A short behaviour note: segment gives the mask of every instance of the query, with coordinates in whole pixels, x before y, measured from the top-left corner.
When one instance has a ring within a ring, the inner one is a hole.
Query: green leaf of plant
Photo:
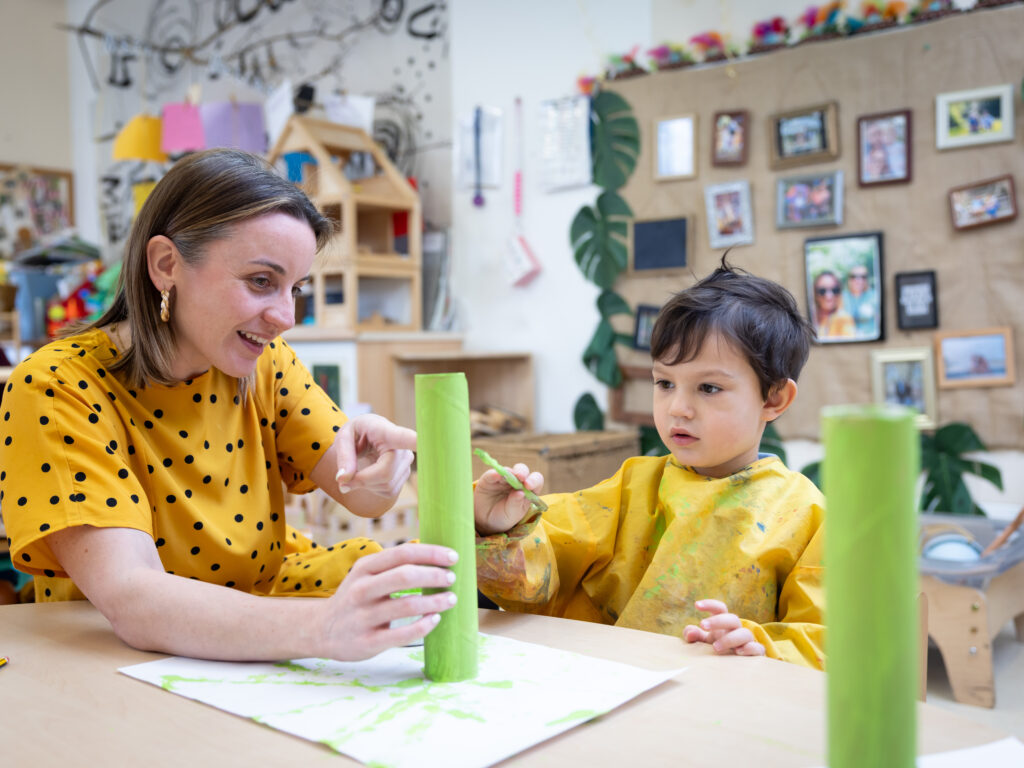
[[[786,465],[786,453],[782,438],[775,427],[773,423],[768,423],[765,428],[759,447],[759,452],[772,453],[779,457],[782,462]]]
[[[611,288],[619,274],[627,267],[626,233],[627,227],[625,221],[618,218],[621,214],[604,212],[621,210],[614,200],[602,200],[603,194],[598,201],[597,210],[585,205],[575,216],[570,228],[570,238],[576,262],[587,279],[605,289]],[[628,212],[628,208],[623,201],[622,205]]]
[[[583,362],[595,377],[600,381],[614,388],[620,386],[622,382],[622,374],[614,350],[614,342],[616,334],[607,320],[601,319],[583,355]]]
[[[623,380],[622,372],[613,349],[609,349],[598,359],[596,370],[593,371],[598,380],[612,388],[617,388],[622,386]]]
[[[601,411],[594,397],[591,393],[584,393],[577,401],[574,408],[574,423],[577,431],[592,430],[604,430],[604,415]]]
[[[944,426],[938,429],[935,434],[936,449],[942,452],[958,455],[969,451],[985,451],[985,446],[970,425],[960,422],[956,422]]]
[[[597,306],[603,318],[608,318],[614,315],[633,315],[632,310],[623,297],[611,290],[603,290],[597,300]]]
[[[591,108],[593,180],[595,184],[606,189],[617,189],[623,186],[635,168],[640,147],[639,128],[628,103],[619,95],[609,91],[602,91],[594,97]]]
[[[1001,471],[995,466],[979,461],[972,461],[967,463],[965,471],[969,472],[988,481],[1000,490],[1004,490],[1001,476]]]
[[[607,219],[616,219],[617,231],[621,231],[621,235],[625,236],[627,231],[627,226],[624,220],[633,217],[633,213],[627,202],[619,195],[613,191],[605,191],[598,196],[596,203],[599,212]]]
[[[805,475],[813,483],[820,489],[822,488],[821,473],[822,461],[816,461],[807,465],[801,469],[801,473]]]
[[[640,428],[640,449],[641,455],[648,456],[663,456],[669,453],[661,439],[656,428],[648,425],[642,425]]]
[[[634,337],[628,334],[616,333],[615,338],[616,343],[620,344],[627,347],[632,348],[634,347]]]

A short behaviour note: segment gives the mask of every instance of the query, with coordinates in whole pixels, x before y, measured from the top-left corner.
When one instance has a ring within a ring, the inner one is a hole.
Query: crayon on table
[[[829,768],[914,768],[916,751],[916,698],[918,686],[917,543],[918,521],[914,490],[920,466],[920,443],[913,410],[900,407],[864,406],[833,406],[822,410],[825,455],[822,476],[826,501],[825,564],[828,731]]]
[[[0,668],[1,668],[9,663],[9,658],[7,657],[0,657]]]
[[[440,623],[425,637],[425,676],[437,682],[453,682],[474,678],[478,670],[478,617],[469,404],[467,382],[464,373],[416,374],[415,388],[420,536],[422,542],[447,546],[458,552],[459,560],[453,567],[456,579],[452,589],[459,600],[454,607],[441,613]]]

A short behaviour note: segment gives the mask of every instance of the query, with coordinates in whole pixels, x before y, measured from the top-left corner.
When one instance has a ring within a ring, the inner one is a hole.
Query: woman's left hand
[[[382,497],[393,498],[397,496],[408,479],[416,445],[416,434],[413,430],[398,426],[378,415],[365,414],[348,421],[339,431],[334,442],[337,458],[337,470],[335,479],[341,492],[346,494],[359,489],[368,491]]]

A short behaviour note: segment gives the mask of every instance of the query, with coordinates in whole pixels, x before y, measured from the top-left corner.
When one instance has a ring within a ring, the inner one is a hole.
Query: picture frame
[[[920,429],[932,429],[937,425],[936,388],[932,348],[926,346],[898,349],[872,350],[871,357],[873,400],[877,404],[907,406],[916,411],[915,424]]]
[[[658,118],[654,123],[654,177],[656,181],[670,181],[694,178],[697,173],[697,114],[690,113]]]
[[[1005,326],[935,333],[934,341],[938,386],[944,389],[1007,386],[1012,386],[1015,382],[1014,352],[1011,327]]]
[[[769,120],[770,165],[772,169],[784,169],[801,165],[825,162],[836,159],[839,155],[838,106],[836,101],[775,113]]]
[[[936,95],[936,147],[941,150],[1010,141],[1014,140],[1013,84],[1001,84],[968,90],[944,93]]]
[[[857,158],[858,166],[858,186],[865,187],[910,182],[912,178],[912,114],[908,109],[864,115],[857,120],[858,149]]]
[[[712,166],[741,166],[746,164],[748,155],[749,115],[748,110],[734,110],[715,112],[712,122]]]
[[[661,308],[660,306],[641,304],[636,308],[633,344],[635,349],[642,350],[650,350],[650,339],[654,323]]]
[[[898,328],[902,330],[930,329],[938,327],[938,299],[935,270],[896,273],[894,277]]]
[[[778,178],[777,183],[776,227],[780,229],[838,225],[843,223],[843,172],[838,170],[828,172]]]
[[[635,276],[673,276],[685,272],[693,251],[694,230],[696,226],[696,216],[689,215],[668,218],[648,219],[631,219],[628,224],[627,242],[628,254],[628,274]]]
[[[0,258],[11,258],[17,253],[38,245],[44,238],[70,229],[75,224],[73,174],[69,171],[48,168],[0,163]]]
[[[710,246],[715,249],[753,243],[754,239],[750,186],[746,180],[705,186],[705,199],[707,224]]]
[[[949,191],[948,196],[953,227],[958,230],[965,230],[997,223],[1009,222],[1016,218],[1018,213],[1014,181],[1012,175],[1004,175],[953,188]]]
[[[619,423],[654,427],[651,393],[652,381],[652,367],[623,365],[620,369],[623,376],[622,384],[618,388],[608,389],[608,413],[610,420]]]
[[[315,382],[322,388],[340,410],[344,407],[342,400],[341,369],[338,364],[313,364],[310,372]]]
[[[881,341],[884,337],[883,234],[877,231],[806,239],[805,245],[806,294],[809,319],[817,334],[817,342],[821,344]]]

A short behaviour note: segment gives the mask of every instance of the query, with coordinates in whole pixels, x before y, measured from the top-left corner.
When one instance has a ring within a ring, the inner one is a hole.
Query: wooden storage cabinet
[[[500,352],[492,353],[398,353],[393,356],[393,384],[394,422],[415,429],[415,374],[463,372],[467,379],[470,407],[476,409],[492,406],[513,412],[525,419],[527,431],[533,430],[535,391],[532,357],[529,353]]]

